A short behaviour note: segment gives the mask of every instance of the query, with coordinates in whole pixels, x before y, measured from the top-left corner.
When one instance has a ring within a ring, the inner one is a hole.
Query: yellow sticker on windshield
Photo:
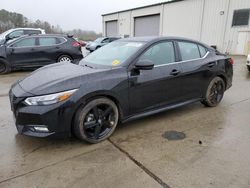
[[[114,60],[112,63],[113,66],[116,66],[120,64],[120,61],[118,60]]]

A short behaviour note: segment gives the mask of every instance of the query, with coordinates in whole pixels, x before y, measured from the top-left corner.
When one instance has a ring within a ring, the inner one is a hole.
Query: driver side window
[[[159,65],[171,63],[175,62],[175,55],[173,42],[163,42],[156,44],[151,47],[145,52],[143,53],[139,59],[140,60],[148,60],[153,62],[155,66],[156,65]]]

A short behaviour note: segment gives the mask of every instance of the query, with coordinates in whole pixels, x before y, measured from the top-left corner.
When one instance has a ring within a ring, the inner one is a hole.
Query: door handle
[[[33,48],[31,48],[30,51],[35,51],[35,49]]]
[[[170,74],[174,76],[176,76],[181,72],[179,70],[173,69]]]
[[[209,64],[208,62],[208,67],[212,68],[213,67],[215,66],[215,62],[210,62]]]

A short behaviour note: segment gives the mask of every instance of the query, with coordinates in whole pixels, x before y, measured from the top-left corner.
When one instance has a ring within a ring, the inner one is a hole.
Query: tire
[[[221,101],[224,95],[225,87],[225,83],[223,79],[219,77],[216,77],[212,79],[209,84],[206,92],[205,99],[200,102],[206,106],[210,107],[214,107],[218,105]]]
[[[250,71],[250,66],[247,66],[249,73]]]
[[[97,46],[95,50],[98,50],[100,47],[101,46]]]
[[[0,59],[0,74],[6,74],[10,72],[11,70],[9,63],[4,59]]]
[[[75,135],[78,139],[83,140],[90,143],[98,143],[106,139],[110,136],[111,136],[115,129],[118,123],[119,118],[119,114],[118,109],[115,103],[111,100],[103,97],[101,98],[94,99],[88,102],[85,106],[80,108],[77,112],[75,118],[73,126],[73,130]]]
[[[67,62],[72,62],[73,59],[68,55],[62,55],[58,58],[57,62],[64,62],[69,61]]]

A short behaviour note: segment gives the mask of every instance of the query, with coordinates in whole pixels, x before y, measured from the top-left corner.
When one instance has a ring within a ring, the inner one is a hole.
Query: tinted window
[[[39,40],[39,45],[42,46],[49,46],[54,45],[58,43],[55,37],[40,37]]]
[[[249,14],[250,10],[249,9],[246,9],[242,10],[235,10],[234,12],[232,26],[241,26],[248,25],[249,23]]]
[[[188,60],[190,60],[200,58],[200,55],[199,50],[197,44],[188,42],[178,42],[178,43],[180,50],[181,56],[183,61]]]
[[[207,51],[205,47],[198,45],[201,57],[204,57],[206,55]]]
[[[30,47],[35,46],[35,38],[26,38],[28,39],[24,39],[19,41],[14,44],[13,43],[13,47]]]
[[[24,30],[24,34],[41,34],[41,31],[39,30]]]
[[[58,44],[61,43],[65,42],[67,40],[64,38],[57,38],[57,42]]]
[[[140,58],[140,60],[148,60],[152,61],[155,65],[159,65],[169,63],[175,62],[175,58],[174,47],[172,42],[162,42],[160,43],[155,45],[149,48]]]
[[[12,38],[20,37],[20,36],[24,35],[24,34],[23,30],[19,30],[15,31],[9,34],[9,37]]]

